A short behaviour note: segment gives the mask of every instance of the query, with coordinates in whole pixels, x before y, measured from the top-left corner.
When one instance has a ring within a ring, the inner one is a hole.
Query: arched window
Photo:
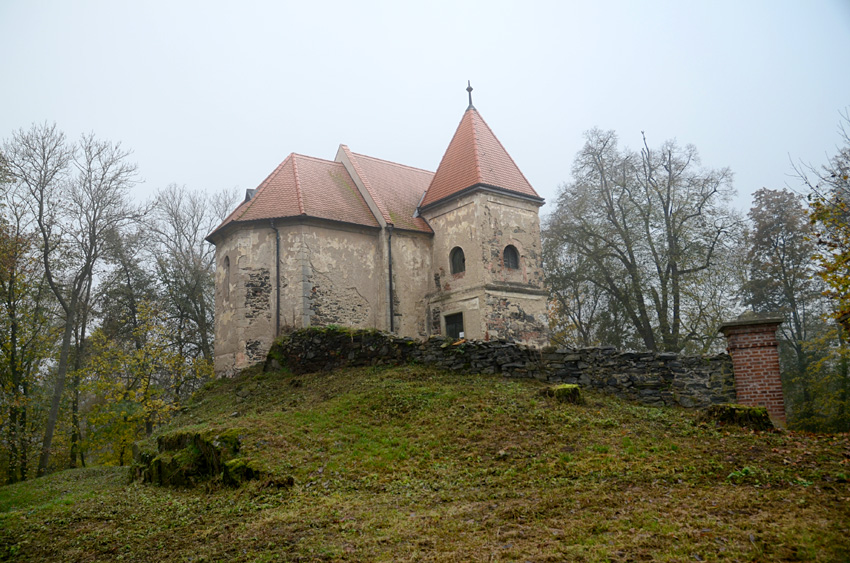
[[[504,264],[505,268],[510,269],[519,269],[519,254],[516,248],[512,245],[507,245],[504,250]]]
[[[465,259],[463,250],[459,247],[452,248],[450,255],[450,266],[452,274],[457,274],[465,272]]]

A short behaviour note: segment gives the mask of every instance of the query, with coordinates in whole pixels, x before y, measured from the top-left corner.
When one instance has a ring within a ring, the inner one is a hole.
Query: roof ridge
[[[308,155],[293,152],[290,156],[295,156],[306,159],[320,162],[324,163],[335,164],[340,164],[339,162],[332,160],[325,159]]]
[[[473,115],[473,117],[469,120],[471,121],[472,132],[473,154],[478,182],[481,183],[483,179],[480,161],[478,136]],[[470,99],[470,106],[466,112],[473,111],[483,123],[483,119],[471,103],[471,96]],[[492,130],[490,130],[491,134]]]
[[[365,173],[360,166],[355,157],[355,153],[352,152],[346,144],[339,145],[348,156],[351,163],[370,197],[374,202],[381,214],[386,224],[392,224],[393,220],[391,219],[389,211],[387,210],[382,198],[376,197],[377,193],[373,189],[369,180]]]
[[[351,154],[364,158],[389,164],[400,167],[417,171],[425,172],[430,174],[434,174],[434,172],[426,169],[408,165],[371,156],[359,153],[354,153],[353,150]]]
[[[295,182],[295,187],[296,193],[299,209],[301,215],[306,215],[300,183],[300,179],[298,173],[297,160],[293,152],[293,174]]]

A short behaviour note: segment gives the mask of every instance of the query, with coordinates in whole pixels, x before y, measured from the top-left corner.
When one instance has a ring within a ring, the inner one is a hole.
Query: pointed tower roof
[[[543,200],[532,187],[500,142],[472,104],[470,95],[470,102],[433,178],[420,205],[420,209],[424,208],[478,187],[493,189],[542,202]]]

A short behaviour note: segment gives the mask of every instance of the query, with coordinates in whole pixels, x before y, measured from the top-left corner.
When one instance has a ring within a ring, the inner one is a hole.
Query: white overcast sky
[[[36,122],[54,122],[72,138],[89,131],[133,150],[144,181],[136,190],[140,201],[172,182],[208,191],[256,187],[291,151],[332,160],[340,142],[361,153],[434,171],[467,105],[466,80],[472,80],[474,103],[536,190],[550,202],[570,175],[572,160],[583,143],[582,132],[593,127],[617,130],[623,146],[638,148],[644,130],[652,147],[669,138],[698,146],[704,167],[731,167],[739,194],[735,206],[746,212],[755,189],[792,185],[790,159],[821,163],[836,150],[840,112],[850,106],[850,0],[618,1],[351,1],[337,2],[0,0],[0,138]]]

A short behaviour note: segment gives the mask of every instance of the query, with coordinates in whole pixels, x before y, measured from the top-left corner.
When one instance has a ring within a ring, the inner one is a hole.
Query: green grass
[[[290,489],[271,487],[259,480],[233,489],[214,483],[185,491],[127,482],[127,469],[103,468],[68,471],[0,489],[0,560],[21,561],[684,561],[841,561],[850,559],[850,441],[847,436],[765,433],[696,423],[694,412],[638,406],[583,390],[587,405],[565,404],[540,395],[541,383],[490,376],[461,376],[414,365],[391,369],[369,368],[303,376],[251,372],[209,385],[161,434],[184,429],[223,431],[240,428],[241,453],[279,477],[293,476],[296,485]]]

